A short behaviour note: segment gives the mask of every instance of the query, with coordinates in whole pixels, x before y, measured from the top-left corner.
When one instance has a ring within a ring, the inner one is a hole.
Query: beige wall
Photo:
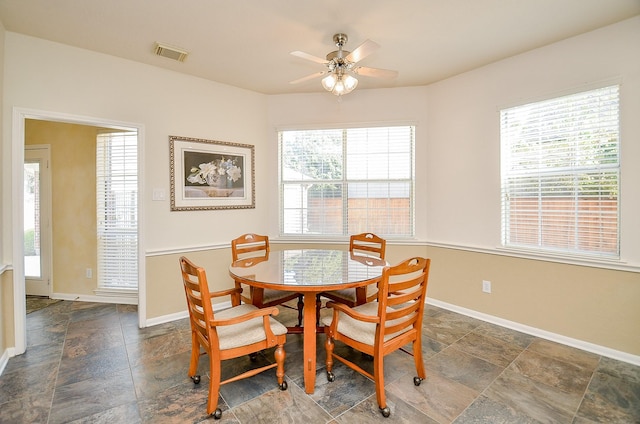
[[[25,125],[25,145],[47,144],[51,146],[52,228],[52,293],[88,295],[94,295],[93,291],[97,286],[96,274],[97,260],[96,198],[96,139],[97,131],[96,127],[27,119]],[[92,278],[86,278],[86,267],[93,270]]]
[[[638,273],[564,264],[452,249],[429,247],[427,253],[432,260],[428,297],[475,311],[552,333],[640,356],[640,277]],[[492,294],[482,292],[482,280],[492,281]]]

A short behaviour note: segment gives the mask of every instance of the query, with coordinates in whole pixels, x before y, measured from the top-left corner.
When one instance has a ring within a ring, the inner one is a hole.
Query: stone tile
[[[526,377],[534,380],[567,393],[583,396],[583,395],[592,376],[592,371],[573,364],[556,359],[547,357],[534,351],[527,350],[520,355],[517,359],[510,367],[510,369],[521,374]]]
[[[69,422],[69,424],[106,424],[119,423],[136,424],[143,423],[139,413],[137,402],[133,401],[132,402],[105,410],[92,415]]]
[[[144,328],[138,328],[137,322],[133,323],[127,323],[122,325],[122,330],[126,345],[142,342],[143,340],[165,335],[176,333],[178,331],[175,323],[171,322]]]
[[[222,385],[220,389],[221,395],[225,400],[231,409],[243,403],[274,389],[278,389],[278,384],[276,374],[276,368],[271,368],[251,377]],[[223,361],[221,380],[225,380],[238,375],[251,369],[254,369],[270,363],[260,354],[254,363],[246,356],[229,360]]]
[[[390,392],[386,398],[386,404],[392,413],[388,418],[384,418],[381,413],[375,395],[369,396],[366,399],[336,418],[335,422],[346,424],[394,423],[403,423],[412,424],[416,423],[425,424],[437,424],[437,421],[429,417],[408,404],[402,399]]]
[[[600,356],[589,352],[543,339],[537,339],[532,342],[528,348],[528,350],[539,353],[551,358],[570,363],[589,371],[593,372],[598,365],[599,364]]]
[[[312,399],[333,417],[337,416],[351,408],[363,399],[375,393],[375,386],[374,382],[364,376],[341,363],[336,363],[333,369],[335,379],[332,383],[327,380],[326,373],[323,369],[316,372],[315,392],[308,396]],[[294,382],[300,387],[304,387],[304,383],[301,379]]]
[[[640,383],[640,366],[637,366],[606,357],[602,357],[596,371],[600,373],[604,373],[621,379],[625,382]]]
[[[522,424],[538,424],[538,421],[506,405],[495,401],[484,396],[480,396],[459,416],[452,422],[455,424],[468,424],[472,423],[483,424],[487,423],[496,424],[511,424],[515,423]]]
[[[425,318],[423,322],[423,335],[439,342],[449,345],[456,342],[479,326],[479,321],[472,319],[468,317],[445,310],[441,311]]]
[[[589,385],[584,398],[577,413],[577,417],[598,422],[617,422],[640,423],[640,381],[637,381],[637,370],[633,370],[629,373],[625,372],[630,366],[619,364],[612,365],[608,364],[597,370]]]
[[[61,359],[56,386],[62,386],[79,382],[85,380],[99,378],[108,376],[115,372],[123,370],[129,370],[129,365],[124,345],[120,345],[111,348],[90,353],[80,356],[70,357],[66,356]]]
[[[454,344],[455,348],[499,366],[503,368],[509,365],[524,349],[520,347],[503,341],[490,336],[474,332],[465,336],[460,340]]]
[[[427,361],[427,374],[434,372],[448,379],[455,381],[468,387],[478,392],[480,392],[489,386],[500,374],[505,368],[493,364],[487,361],[461,351],[457,349],[457,343]]]
[[[86,355],[110,349],[115,347],[124,345],[124,340],[122,335],[122,331],[118,328],[106,327],[99,327],[95,328],[84,325],[76,326],[71,323],[68,330],[63,352],[63,357],[70,358],[75,358]]]
[[[67,326],[67,322],[58,322],[58,323],[47,325],[42,327],[29,329],[27,332],[27,348],[42,345],[48,345],[55,344],[59,345],[61,350],[66,336]]]
[[[52,344],[44,344],[28,347],[24,354],[13,357],[9,362],[5,368],[4,373],[6,374],[26,368],[31,367],[35,367],[39,368],[47,364],[52,368],[57,370],[57,368],[63,349],[63,344],[59,343]]]
[[[269,424],[279,422],[284,422],[292,424],[323,424],[330,420],[331,416],[325,411],[308,396],[305,394],[303,389],[289,381],[289,385],[288,389],[284,391],[277,389],[273,389],[240,405],[233,409],[233,413],[241,423]]]
[[[117,319],[117,306],[114,304],[105,304],[85,302],[74,302],[70,310],[70,321],[73,322],[90,320],[93,321],[104,321],[115,318]],[[78,304],[83,303],[83,306]]]
[[[200,422],[207,419],[208,384],[200,384],[196,385],[191,382],[186,382],[183,384],[171,387],[150,397],[139,400],[138,404],[143,423],[151,423],[176,424]],[[224,401],[219,396],[218,407],[223,411],[223,419],[228,413],[228,407]],[[212,420],[206,422],[212,422]]]
[[[188,376],[190,360],[190,352],[184,352],[179,354],[153,361],[144,362],[137,366],[131,368],[131,370],[137,397],[140,399],[151,397],[162,391],[174,386],[184,384],[191,381]],[[198,372],[202,380],[200,384],[208,384],[208,356],[204,355],[200,357]]]
[[[107,376],[94,378],[62,386],[58,386],[55,391],[49,420],[49,424],[64,423],[93,415],[111,408],[130,403],[136,397],[129,369],[125,369],[113,373]]]
[[[573,416],[579,405],[582,395],[570,394],[531,379],[509,368],[504,371],[482,394],[494,401],[508,406],[518,412],[542,422],[557,423],[571,423]]]
[[[159,336],[143,339],[137,343],[132,343],[127,345],[127,350],[130,366],[135,367],[143,363],[169,357],[177,354],[191,351],[191,334],[184,332],[172,332]]]
[[[39,395],[44,395],[53,391],[54,384],[58,369],[58,362],[47,362],[45,363],[18,368],[10,372],[5,369],[3,373],[0,377],[0,405],[7,402],[16,400],[25,397],[36,397]]]
[[[450,423],[467,408],[480,393],[462,384],[446,378],[435,372],[429,372],[426,379],[419,386],[415,386],[412,380],[408,379],[397,380],[387,387],[387,394],[392,394],[439,423]]]
[[[18,395],[3,404],[0,400],[0,423],[46,423],[49,415],[53,393],[52,389],[46,392],[37,393],[29,395]],[[0,382],[0,387],[5,384]]]
[[[485,335],[519,347],[523,349],[527,348],[537,337],[523,333],[504,327],[499,326],[491,323],[484,322],[474,330],[474,333]]]

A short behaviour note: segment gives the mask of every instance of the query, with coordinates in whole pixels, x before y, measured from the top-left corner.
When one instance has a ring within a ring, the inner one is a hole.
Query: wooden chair
[[[426,376],[422,357],[421,332],[430,263],[430,259],[415,257],[395,265],[384,268],[377,296],[377,302],[370,302],[352,308],[335,302],[328,302],[327,307],[333,308],[333,316],[324,318],[326,338],[326,363],[327,377],[330,382],[336,378],[333,372],[334,358],[371,379],[375,381],[377,401],[383,417],[390,416],[390,409],[387,407],[384,388],[384,356],[399,349],[413,355],[417,373],[413,380],[417,387]],[[339,341],[365,354],[373,357],[373,376],[358,365],[334,353],[334,341]],[[413,345],[413,353],[405,351],[402,347],[411,341]]]
[[[246,303],[252,304],[257,307],[261,308],[281,305],[293,299],[298,299],[297,307],[298,313],[298,324],[300,327],[302,320],[302,314],[303,306],[302,297],[299,293],[253,287],[249,287],[248,292],[248,296],[241,296],[241,300]],[[270,250],[269,240],[268,236],[249,233],[241,236],[231,241],[232,255],[232,260],[235,261],[249,257],[268,257]],[[241,282],[235,281],[235,288],[242,288]]]
[[[213,314],[211,298],[237,294],[239,289],[235,288],[219,292],[209,293],[205,270],[195,265],[183,256],[179,261],[187,302],[191,326],[192,342],[192,350],[188,375],[196,385],[200,383],[200,377],[197,373],[199,357],[203,354],[209,354],[210,372],[209,392],[207,406],[207,414],[213,414],[215,419],[221,418],[221,410],[217,408],[220,388],[221,385],[252,376],[272,368],[276,368],[276,377],[281,390],[287,390],[287,384],[284,380],[284,370],[285,352],[283,347],[286,339],[287,328],[273,318],[280,311],[275,307],[261,309],[249,304],[242,304]],[[255,353],[275,346],[275,363],[250,370],[221,382],[221,361]]]
[[[374,256],[384,261],[386,246],[386,240],[372,233],[361,233],[363,234],[351,235],[349,249],[354,259],[360,256],[364,258]],[[376,292],[374,284],[368,286],[355,289],[348,289],[325,292],[320,295],[332,300],[352,307],[363,304],[376,298]]]

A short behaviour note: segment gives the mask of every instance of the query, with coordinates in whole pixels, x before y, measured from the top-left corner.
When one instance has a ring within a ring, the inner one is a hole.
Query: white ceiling
[[[640,0],[314,0],[0,0],[0,19],[7,30],[128,59],[267,94],[322,91],[319,78],[292,86],[288,82],[322,70],[322,65],[291,56],[290,51],[300,50],[320,58],[335,49],[332,39],[333,33],[342,32],[350,37],[345,50],[352,50],[367,39],[377,42],[382,47],[361,61],[359,65],[400,71],[398,77],[392,81],[361,76],[359,88],[375,88],[425,85],[507,57],[623,20],[640,14]],[[156,40],[191,52],[183,63],[154,55],[153,50]]]

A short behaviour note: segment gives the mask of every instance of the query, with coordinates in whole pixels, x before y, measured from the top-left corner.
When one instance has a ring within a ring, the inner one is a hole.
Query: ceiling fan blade
[[[367,39],[360,45],[355,49],[348,55],[344,58],[349,62],[356,63],[363,59],[372,53],[380,47],[377,43],[371,40]]]
[[[310,80],[321,76],[327,73],[327,71],[320,71],[295,80],[288,82],[291,84],[296,84]]]
[[[383,78],[391,79],[397,77],[399,71],[375,68],[365,67],[357,67],[352,71],[357,74],[370,77]]]
[[[328,61],[324,59],[318,57],[301,51],[291,51],[290,54],[297,57],[307,60],[322,64],[326,64]]]

